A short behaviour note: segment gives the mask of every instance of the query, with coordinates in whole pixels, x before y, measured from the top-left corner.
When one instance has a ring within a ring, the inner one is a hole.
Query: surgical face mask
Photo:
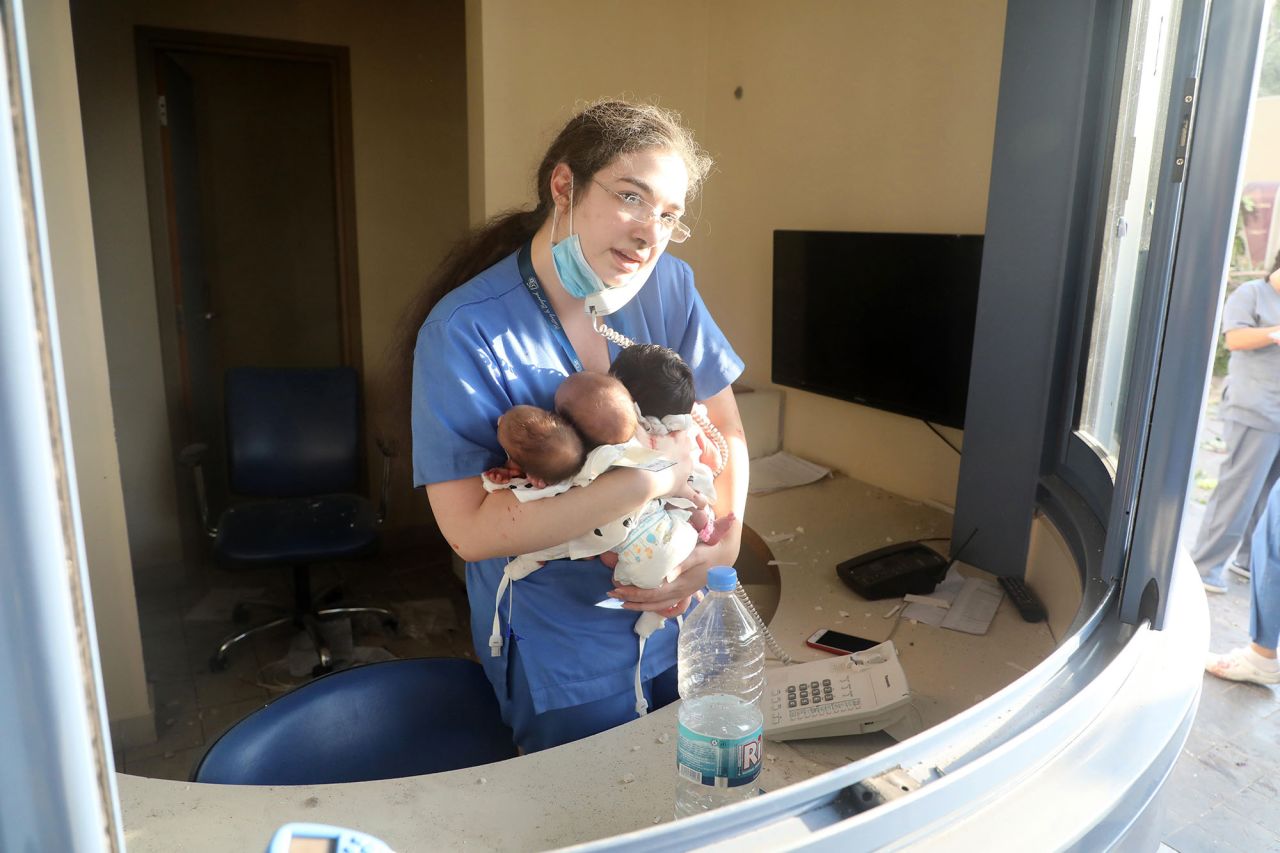
[[[570,207],[569,220],[570,235],[558,243],[552,243],[551,252],[554,268],[566,291],[575,298],[584,298],[592,294],[605,291],[608,287],[589,265],[582,251],[579,235],[572,233],[572,207]],[[553,221],[552,234],[555,230],[555,222]]]
[[[638,275],[625,285],[617,287],[609,287],[590,266],[582,251],[579,235],[573,232],[573,185],[571,177],[569,213],[569,235],[558,243],[553,241],[558,219],[558,208],[553,213],[551,255],[555,270],[566,291],[573,297],[585,300],[584,309],[588,314],[607,314],[615,312],[632,299],[647,280],[648,274]]]

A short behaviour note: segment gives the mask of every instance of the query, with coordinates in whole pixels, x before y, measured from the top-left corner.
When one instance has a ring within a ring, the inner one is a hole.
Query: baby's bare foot
[[[732,527],[736,519],[735,514],[731,512],[726,515],[717,519],[707,528],[700,532],[700,538],[708,544],[717,544],[728,532]]]

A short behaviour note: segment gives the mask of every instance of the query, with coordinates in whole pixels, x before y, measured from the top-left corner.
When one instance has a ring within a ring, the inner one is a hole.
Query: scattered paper
[[[967,578],[942,623],[942,627],[967,633],[981,635],[986,633],[1004,595],[1003,591],[997,583],[977,578]]]
[[[758,495],[812,483],[831,475],[830,469],[789,454],[783,451],[774,454],[750,460],[750,494]]]
[[[782,542],[788,542],[794,540],[795,534],[790,532],[778,533],[771,532],[769,535],[761,537],[765,542],[771,544],[776,544]]]

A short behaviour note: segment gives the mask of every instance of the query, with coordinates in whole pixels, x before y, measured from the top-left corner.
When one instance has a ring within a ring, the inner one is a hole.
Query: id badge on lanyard
[[[554,309],[545,294],[531,263],[530,243],[525,243],[517,254],[518,267],[523,283],[539,308],[552,333],[571,363],[576,372],[582,372],[584,368],[565,332]]]

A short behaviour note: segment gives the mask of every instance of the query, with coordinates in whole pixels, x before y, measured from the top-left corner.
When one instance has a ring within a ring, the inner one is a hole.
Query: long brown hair
[[[408,305],[387,355],[389,406],[394,422],[387,429],[406,452],[409,447],[409,417],[412,388],[412,365],[418,332],[430,312],[447,294],[512,253],[532,237],[554,209],[549,180],[554,167],[563,162],[574,173],[575,198],[589,187],[591,178],[621,155],[657,148],[668,150],[682,157],[689,175],[688,198],[693,198],[712,167],[712,160],[697,144],[677,113],[653,105],[603,100],[588,107],[568,121],[547,150],[537,170],[535,182],[536,207],[501,212],[455,245]]]

